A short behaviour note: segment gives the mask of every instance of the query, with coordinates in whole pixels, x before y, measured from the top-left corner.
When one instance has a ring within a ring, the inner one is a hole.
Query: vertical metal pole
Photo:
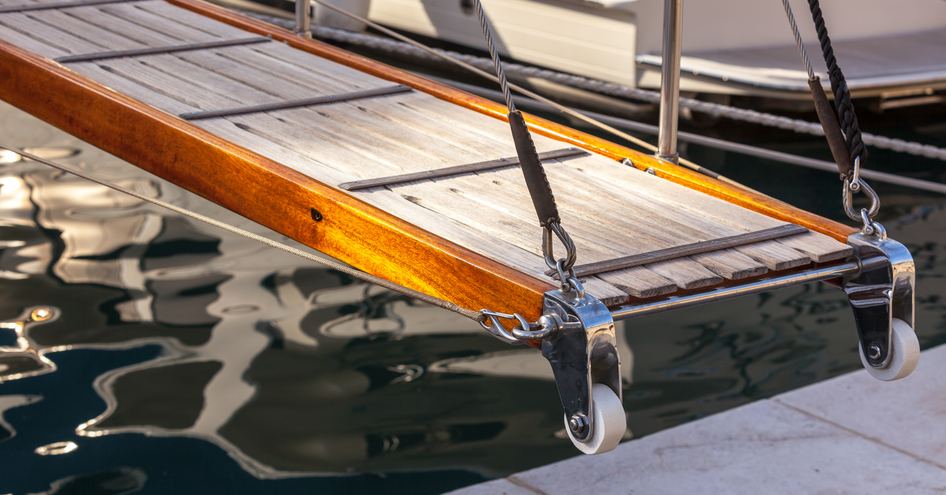
[[[307,38],[311,38],[311,17],[312,9],[311,0],[296,0],[295,3],[295,30],[296,34]]]
[[[682,47],[682,0],[664,0],[663,44],[662,49],[662,68],[658,150],[657,156],[662,159],[678,163],[677,142],[678,118],[679,114],[680,62]]]

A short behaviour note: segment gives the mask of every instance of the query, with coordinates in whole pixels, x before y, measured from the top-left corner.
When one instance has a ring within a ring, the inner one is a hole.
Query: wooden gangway
[[[373,274],[474,309],[485,307],[537,316],[543,293],[555,284],[547,275],[535,219],[501,107],[461,92],[195,0],[88,1],[0,0],[0,97],[112,153],[282,233]],[[563,220],[578,247],[578,270],[589,292],[611,305],[699,290],[844,260],[851,248],[840,241],[853,230],[767,198],[540,119],[530,118],[537,146],[557,195]]]

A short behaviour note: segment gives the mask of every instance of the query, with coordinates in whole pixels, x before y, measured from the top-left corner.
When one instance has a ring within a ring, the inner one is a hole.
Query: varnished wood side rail
[[[857,229],[795,207],[779,200],[747,189],[725,183],[674,164],[577,130],[531,115],[526,115],[530,128],[539,133],[618,160],[629,159],[635,167],[643,170],[652,169],[659,176],[774,218],[795,223],[843,241]],[[200,0],[167,0],[172,4],[194,11],[228,24],[287,43],[291,46],[371,74],[386,79],[410,86],[434,96],[466,107],[501,120],[506,120],[506,109],[500,104],[350,52],[316,40],[303,38],[287,30]]]
[[[527,275],[447,241],[294,170],[216,136],[184,120],[133,99],[53,62],[0,40],[0,98],[21,109],[143,169],[194,192],[222,206],[364,271],[474,310],[485,308],[522,313],[530,320],[539,317],[544,292],[552,288],[552,284]]]

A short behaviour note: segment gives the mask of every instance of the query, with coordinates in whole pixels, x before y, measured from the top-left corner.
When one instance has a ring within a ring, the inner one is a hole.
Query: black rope
[[[858,158],[863,162],[867,156],[867,151],[862,138],[861,132],[848,86],[843,73],[837,62],[826,25],[823,16],[819,0],[808,0],[810,9],[827,69],[830,82],[835,99],[835,105],[840,125],[845,137],[852,163]]]

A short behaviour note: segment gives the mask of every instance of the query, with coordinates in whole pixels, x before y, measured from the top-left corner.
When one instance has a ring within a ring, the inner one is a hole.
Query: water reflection
[[[235,484],[228,491],[272,489],[253,480],[303,480],[291,490],[338,489],[317,475],[385,473],[386,488],[401,474],[413,493],[433,492],[556,460],[575,454],[563,435],[560,408],[548,365],[535,350],[507,346],[484,336],[477,324],[316,266],[292,256],[161,211],[103,187],[4,155],[0,170],[0,319],[0,434],[0,453],[29,468],[0,483],[0,492],[84,490],[125,494],[143,487],[177,489],[162,472],[183,476],[187,492],[201,486],[202,462],[211,462]],[[810,285],[632,321],[618,331],[630,427],[638,436],[853,369],[858,365],[851,317],[842,293],[822,285]],[[131,188],[266,235],[274,234],[163,182],[5,106],[0,106],[0,134],[4,143],[28,146]],[[944,341],[942,236],[946,215],[942,203],[895,195],[884,203],[888,229],[912,248],[920,271],[921,343]]]

